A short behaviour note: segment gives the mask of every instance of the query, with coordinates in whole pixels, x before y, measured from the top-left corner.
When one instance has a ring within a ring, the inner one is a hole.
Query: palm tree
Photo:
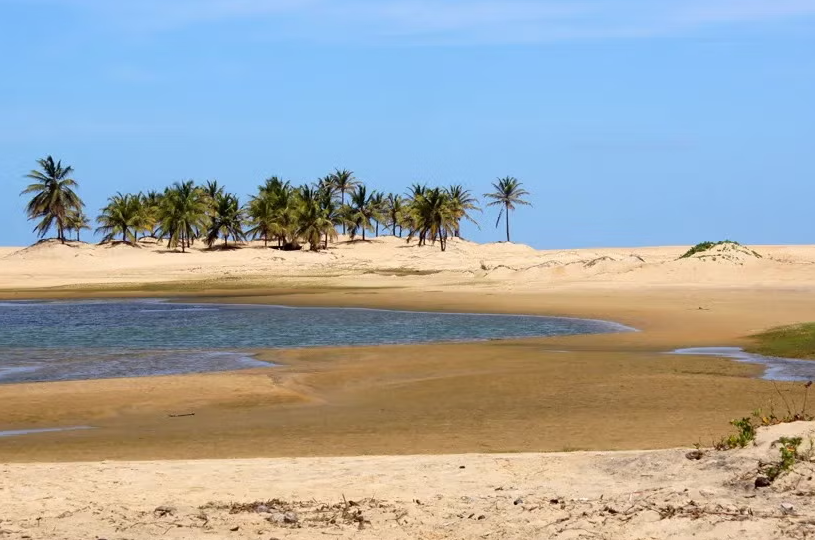
[[[403,214],[404,210],[403,206],[404,200],[400,195],[391,193],[387,197],[386,203],[387,221],[388,226],[392,227],[392,234],[395,238],[397,235],[397,225],[399,228],[399,233],[398,235],[401,239],[402,233]]]
[[[33,198],[27,204],[26,211],[30,220],[40,219],[34,230],[40,238],[44,237],[55,223],[57,228],[57,237],[64,245],[65,241],[64,231],[67,227],[67,219],[71,210],[82,210],[84,204],[73,189],[79,186],[74,179],[70,178],[73,168],[69,166],[62,167],[61,161],[55,162],[51,155],[37,161],[42,170],[32,170],[26,177],[35,181],[22,191],[20,195],[34,194]]]
[[[421,195],[425,193],[428,189],[426,184],[413,183],[407,193],[409,198],[414,199]]]
[[[145,216],[145,222],[144,226],[145,234],[158,239],[158,232],[157,228],[159,211],[163,195],[155,190],[150,190],[145,194],[139,193]]]
[[[458,184],[447,187],[446,192],[449,197],[454,213],[456,223],[454,230],[454,237],[460,238],[460,223],[463,218],[478,226],[478,224],[470,215],[469,211],[482,211],[476,204],[478,199],[473,197],[471,191]]]
[[[376,217],[372,218],[375,220],[375,236],[378,237],[379,233],[380,222],[386,219],[388,210],[384,194],[380,192],[376,191],[372,193],[371,200],[371,205]]]
[[[343,207],[344,222],[349,226],[348,233],[353,241],[357,233],[361,230],[363,242],[365,239],[365,231],[373,231],[372,220],[378,220],[382,218],[378,208],[375,204],[376,191],[368,194],[366,186],[359,184],[350,197],[349,204]]]
[[[91,230],[90,221],[82,209],[71,209],[68,214],[66,222],[66,230],[74,231],[76,234],[76,241],[80,242],[80,234],[81,230]]]
[[[247,210],[250,228],[246,233],[254,239],[262,238],[264,242],[264,246],[268,248],[268,241],[270,237],[278,234],[280,230],[276,221],[275,206],[274,198],[268,193],[261,192],[259,195],[253,197],[250,201]]]
[[[438,239],[442,251],[446,250],[449,232],[454,232],[457,223],[456,208],[446,190],[439,188],[425,189],[413,202],[413,210],[420,238],[420,245],[425,244],[428,234],[434,243]],[[411,235],[415,232],[411,230]]]
[[[270,195],[273,202],[273,219],[277,229],[276,235],[278,240],[278,247],[286,249],[297,249],[296,234],[297,225],[296,220],[297,202],[298,202],[296,194],[288,182],[276,186]]]
[[[225,194],[224,187],[219,184],[217,180],[208,180],[200,187],[203,191],[208,199],[209,203],[211,219],[208,230],[210,230],[214,225],[215,215],[217,211],[218,204],[220,197]]]
[[[202,187],[203,190],[212,202],[213,207],[220,196],[224,195],[224,187],[220,185],[217,180],[208,180]]]
[[[325,247],[327,248],[329,236],[336,238],[337,234],[334,228],[335,222],[330,216],[331,204],[327,207],[323,204],[326,198],[324,193],[318,189],[314,189],[307,186],[302,186],[299,193],[300,200],[296,215],[297,223],[296,234],[310,244],[310,250],[315,251],[320,250],[322,237],[325,236]],[[331,200],[330,193],[327,198]]]
[[[337,192],[336,186],[335,186],[332,173],[323,177],[318,178],[318,179],[315,183],[315,187],[321,194],[326,192],[329,196],[333,197]]]
[[[413,183],[406,193],[407,196],[402,213],[401,221],[401,225],[408,229],[407,243],[409,243],[416,234],[419,234],[419,246],[424,244],[425,231],[419,225],[420,220],[417,211],[417,201],[429,190],[426,184]]]
[[[503,214],[505,215],[506,223],[506,232],[507,242],[510,242],[509,212],[514,210],[516,205],[525,205],[530,206],[532,204],[522,198],[530,194],[520,186],[523,184],[513,177],[500,178],[492,184],[495,191],[484,195],[487,198],[493,200],[486,206],[501,206],[496,225],[497,228]]]
[[[138,231],[145,227],[146,219],[144,208],[138,195],[118,193],[109,198],[107,206],[102,209],[96,221],[100,225],[95,232],[103,234],[102,242],[112,241],[117,235],[121,234],[121,242],[127,242],[136,243]]]
[[[174,248],[180,244],[183,252],[190,243],[206,226],[209,221],[210,209],[208,196],[200,187],[196,187],[193,180],[182,182],[177,182],[165,191],[158,214],[159,228],[159,234],[169,236],[168,246]]]
[[[211,223],[207,233],[206,241],[207,247],[212,247],[215,242],[222,236],[224,240],[224,247],[228,247],[228,240],[231,235],[236,242],[245,238],[243,230],[243,221],[244,215],[237,196],[230,194],[221,193],[216,196],[214,213],[211,217]]]
[[[336,169],[330,176],[332,185],[335,193],[339,193],[341,206],[345,207],[345,194],[352,194],[356,188],[360,187],[360,182],[354,177],[352,171]],[[343,222],[343,234],[346,234],[346,224]]]
[[[266,179],[263,185],[259,186],[258,189],[261,194],[266,193],[274,193],[278,192],[282,189],[288,189],[291,187],[289,182],[282,179],[276,176],[273,176]]]
[[[324,216],[327,220],[331,222],[331,228],[326,230],[324,234],[324,248],[328,249],[329,240],[337,240],[336,228],[344,223],[343,219],[342,208],[337,203],[330,190],[323,189],[319,191],[319,203]]]

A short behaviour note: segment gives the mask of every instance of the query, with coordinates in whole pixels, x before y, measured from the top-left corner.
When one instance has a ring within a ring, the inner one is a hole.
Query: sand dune
[[[710,285],[734,287],[815,284],[815,246],[753,246],[741,248],[721,246],[686,259],[679,259],[688,246],[562,250],[536,250],[524,245],[503,243],[479,244],[457,239],[452,240],[447,251],[442,253],[436,246],[421,246],[391,237],[380,237],[366,242],[341,241],[324,252],[287,252],[264,248],[261,242],[253,242],[232,250],[205,250],[194,246],[189,253],[181,254],[154,243],[143,243],[139,246],[44,242],[27,248],[4,248],[0,253],[0,289],[6,289],[76,285],[158,282],[182,280],[251,278],[310,281],[332,278],[340,285],[362,275],[367,277],[355,285],[376,284],[389,278],[421,278],[422,284],[486,284],[500,288],[527,289],[576,286],[689,286]]]

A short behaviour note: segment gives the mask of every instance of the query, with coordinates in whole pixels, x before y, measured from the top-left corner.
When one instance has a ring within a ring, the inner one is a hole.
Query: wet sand
[[[199,300],[300,305],[339,306],[556,315],[608,319],[638,328],[636,333],[471,343],[261,351],[259,356],[284,365],[274,368],[213,374],[0,386],[0,430],[91,424],[99,429],[78,432],[46,433],[0,439],[0,461],[70,461],[356,455],[642,449],[708,444],[729,431],[728,421],[780,400],[776,388],[797,398],[798,386],[757,380],[762,368],[723,359],[662,354],[679,347],[742,345],[749,334],[768,327],[815,318],[815,293],[781,289],[705,289],[589,290],[494,294],[483,290],[429,291],[421,295],[393,284],[392,288],[278,289],[270,285],[242,290],[211,290]]]

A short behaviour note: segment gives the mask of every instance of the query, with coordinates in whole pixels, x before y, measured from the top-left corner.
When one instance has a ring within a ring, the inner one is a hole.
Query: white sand
[[[168,252],[164,246],[146,243],[139,248],[122,245],[59,244],[51,241],[26,248],[0,248],[0,289],[43,287],[83,284],[113,284],[212,279],[220,280],[253,279],[322,283],[329,279],[336,285],[372,286],[399,278],[400,284],[488,286],[499,289],[538,289],[555,287],[732,286],[796,286],[815,284],[815,246],[749,246],[764,257],[759,259],[742,251],[722,250],[689,259],[678,259],[689,246],[538,251],[524,245],[503,243],[479,244],[453,239],[446,253],[433,246],[420,247],[392,237],[380,237],[367,242],[342,242],[323,252],[286,252],[263,248],[261,241],[233,251],[205,251],[196,246],[187,254]],[[422,273],[404,276],[405,272]]]
[[[770,444],[781,436],[795,434],[804,436],[803,451],[810,449],[815,423],[796,423],[761,430],[757,446],[728,452],[708,451],[699,462],[686,459],[686,449],[645,452],[280,459],[119,463],[2,465],[3,486],[0,492],[0,536],[11,538],[264,538],[297,539],[330,537],[363,539],[450,538],[597,538],[630,539],[659,538],[743,539],[806,538],[815,531],[814,464],[802,461],[770,488],[754,489],[759,460],[778,461],[779,451]],[[281,499],[265,508],[232,513],[221,505],[249,503]],[[280,522],[285,512],[296,512],[296,523]],[[170,513],[156,510],[164,505]]]

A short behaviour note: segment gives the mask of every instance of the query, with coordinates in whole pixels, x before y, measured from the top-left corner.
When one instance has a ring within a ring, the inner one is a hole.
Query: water
[[[270,365],[254,359],[249,351],[255,349],[410,343],[606,333],[633,330],[618,324],[604,321],[528,316],[427,313],[343,308],[293,308],[274,306],[169,303],[157,300],[132,301],[34,302],[0,302],[0,383],[11,383],[144,376],[242,369]]]
[[[734,347],[700,347],[694,348],[678,349],[671,354],[714,356],[732,359],[742,362],[765,365],[765,370],[761,379],[779,381],[808,381],[815,380],[815,361],[809,360],[792,359],[764,356],[746,352],[740,348]]]
[[[94,429],[92,426],[72,426],[71,427],[53,428],[36,428],[28,429],[10,430],[0,431],[0,438],[9,437],[13,437],[32,434],[71,431]]]

